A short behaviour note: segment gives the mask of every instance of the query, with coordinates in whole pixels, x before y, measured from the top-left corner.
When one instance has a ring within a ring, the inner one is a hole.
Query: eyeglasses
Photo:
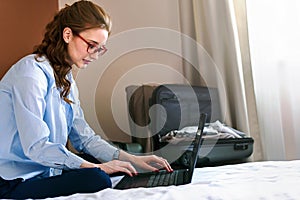
[[[100,57],[101,56],[107,52],[107,47],[106,49],[105,45],[100,45],[100,47],[97,47],[97,45],[95,45],[89,42],[81,36],[78,34],[75,35],[77,36],[82,40],[88,45],[87,50],[87,51],[89,54],[93,54],[97,53]]]

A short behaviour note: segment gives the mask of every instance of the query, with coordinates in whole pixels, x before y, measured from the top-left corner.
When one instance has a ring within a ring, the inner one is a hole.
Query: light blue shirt
[[[76,150],[90,154],[103,162],[112,160],[114,153],[117,149],[104,140],[91,129],[85,120],[78,97],[78,91],[74,80],[71,73],[67,76],[71,83],[71,91],[68,98],[75,103],[70,105],[60,98],[60,90],[56,87],[53,70],[46,58],[39,58],[40,62],[36,61],[33,55],[28,55],[20,60],[10,68],[0,82],[0,176],[5,179],[9,180],[17,178],[28,179],[38,175],[49,176],[60,174],[62,169],[78,169],[84,160],[71,152],[65,147],[68,137]]]

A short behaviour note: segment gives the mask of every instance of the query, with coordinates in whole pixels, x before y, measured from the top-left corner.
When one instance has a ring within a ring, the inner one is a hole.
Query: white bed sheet
[[[119,199],[126,200],[134,199],[153,200],[211,200],[238,200],[245,199],[254,200],[258,199],[265,200],[283,200],[300,199],[300,160],[296,160],[292,161],[275,161],[253,162],[215,167],[196,168],[191,185],[190,184],[179,186],[160,187],[152,188],[139,188],[126,190],[106,189],[97,193],[83,194],[75,194],[70,196],[57,198],[49,198],[49,200],[59,199],[66,200],[92,200],[96,199],[115,200]],[[115,183],[116,179],[113,180]]]

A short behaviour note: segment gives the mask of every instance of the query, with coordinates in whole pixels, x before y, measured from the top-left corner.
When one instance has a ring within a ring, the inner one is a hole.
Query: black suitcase
[[[216,121],[217,120],[223,121],[221,114],[218,92],[216,88],[209,88],[205,87],[176,84],[166,84],[158,86],[154,90],[150,102],[151,127],[153,139],[154,150],[158,152],[163,156],[168,157],[171,152],[177,152],[182,151],[182,155],[177,163],[185,165],[188,161],[189,157],[189,147],[183,143],[183,144],[170,145],[166,142],[161,141],[162,137],[171,131],[181,129],[188,126],[196,126],[201,112],[208,113],[207,123]],[[203,139],[198,161],[198,166],[211,166],[232,163],[237,163],[246,161],[253,151],[253,144],[254,140],[250,137],[246,137],[226,139]],[[168,144],[168,150],[163,148]],[[161,148],[165,151],[160,151]]]

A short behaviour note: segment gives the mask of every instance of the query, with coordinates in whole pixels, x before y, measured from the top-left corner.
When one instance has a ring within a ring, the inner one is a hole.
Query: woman
[[[111,30],[111,22],[109,17],[102,8],[89,1],[79,1],[66,7],[58,12],[52,21],[47,25],[43,41],[36,49],[34,53],[19,60],[6,74],[0,83],[0,197],[21,199],[30,198],[43,198],[70,195],[75,193],[94,192],[111,187],[111,182],[108,174],[112,174],[116,172],[123,172],[132,176],[137,173],[135,166],[150,171],[157,171],[159,167],[171,171],[173,170],[165,159],[155,156],[134,156],[116,148],[100,138],[88,125],[84,118],[76,93],[76,86],[71,73],[72,67],[83,68],[106,52],[105,45]],[[101,162],[89,162],[71,152],[65,147],[68,137],[76,150],[92,156]]]

